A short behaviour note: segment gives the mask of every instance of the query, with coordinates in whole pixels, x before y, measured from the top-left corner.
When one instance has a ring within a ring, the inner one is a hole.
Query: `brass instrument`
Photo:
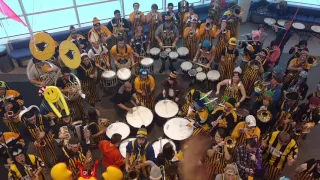
[[[67,83],[66,89],[68,89],[68,92],[67,93],[63,93],[63,95],[68,101],[72,101],[77,99],[80,95],[83,98],[85,98],[85,94],[83,94],[81,85],[80,81],[78,77],[72,73],[69,74],[73,77],[73,81],[71,81],[69,77],[68,81],[71,83]],[[61,72],[60,70],[57,75],[57,77],[59,77],[63,78],[64,77],[60,76]],[[54,85],[56,86],[58,78],[56,78]]]
[[[239,18],[242,16],[240,15],[244,13],[243,12],[240,6],[236,7],[235,9],[233,9],[232,13],[226,20],[226,21],[233,20],[235,18]]]
[[[29,176],[29,178],[33,180],[33,179],[37,178],[36,177],[35,173],[34,173],[32,168],[31,165],[24,164],[26,163],[24,161],[23,166],[27,174],[27,176]],[[28,178],[28,177],[26,178],[27,180]]]
[[[166,179],[165,167],[162,165],[160,166],[159,167],[161,171],[162,177],[163,180],[167,180]]]
[[[263,81],[259,80],[257,80],[254,84],[254,88],[255,92],[263,94],[262,93],[266,90],[267,86]]]
[[[44,147],[46,146],[46,142],[42,139],[44,138],[40,138],[40,135],[41,131],[37,125],[34,125],[36,130],[36,137],[37,141],[42,149]]]
[[[230,136],[227,136],[224,140],[226,144],[224,145],[228,148],[234,148],[236,144],[236,140]]]
[[[137,169],[136,166],[138,166],[141,162],[142,164],[142,158],[140,152],[141,154],[141,147],[139,147],[138,156],[132,164],[130,168],[130,171],[128,173],[128,178],[131,180],[137,180],[139,176],[140,172],[140,169]]]
[[[257,119],[264,123],[267,123],[271,121],[272,117],[272,113],[268,110],[260,110],[262,111],[258,111],[257,114]]]
[[[38,63],[42,63],[41,71],[44,73],[40,75],[39,78],[40,81],[45,83],[48,86],[53,85],[55,81],[57,74],[58,73],[54,71],[50,71],[49,73],[49,69],[54,67],[54,64],[50,62],[46,61],[43,61]],[[32,66],[36,66],[35,65],[32,61],[31,59],[28,63],[27,68],[27,76],[29,80],[32,80],[30,74],[31,69],[32,71]],[[36,72],[37,70],[37,68],[35,67],[34,67]],[[37,85],[35,86],[39,86],[39,87],[41,86]]]
[[[124,25],[122,21],[121,22],[121,18],[120,17],[119,23],[117,23],[113,24],[111,20],[111,23],[113,27],[113,33],[119,35],[117,36],[122,36],[123,35],[122,32],[119,31],[120,27],[121,29],[123,25]]]
[[[315,56],[308,56],[307,63],[307,65],[313,67],[311,66],[316,66],[317,64],[317,57]]]
[[[83,132],[85,140],[86,145],[87,144],[90,144],[91,140],[90,141],[90,137],[86,137],[86,134],[90,133],[90,130],[88,129],[88,125],[85,125],[83,128]]]

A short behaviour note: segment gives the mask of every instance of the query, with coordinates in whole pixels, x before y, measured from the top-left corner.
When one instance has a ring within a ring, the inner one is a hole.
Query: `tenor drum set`
[[[102,73],[103,84],[105,88],[115,87],[118,83],[118,78],[117,80],[116,72],[112,71],[113,70],[109,70]]]
[[[130,81],[131,79],[131,75],[132,73],[130,69],[126,68],[120,68],[117,72],[117,76],[118,78],[121,83],[125,83],[126,81]]]
[[[150,58],[143,58],[140,63],[141,64],[141,68],[147,69],[149,73],[153,73],[154,67],[154,59]]]
[[[151,110],[143,106],[138,106],[136,107],[132,107],[133,111],[132,113],[128,112],[126,116],[127,123],[132,127],[136,129],[140,128],[143,125],[148,128],[151,124],[153,120],[153,114]]]
[[[120,134],[122,136],[122,140],[127,138],[130,134],[130,127],[126,124],[122,122],[115,122],[108,126],[106,133],[107,136],[110,140],[112,136],[112,135],[116,133]]]

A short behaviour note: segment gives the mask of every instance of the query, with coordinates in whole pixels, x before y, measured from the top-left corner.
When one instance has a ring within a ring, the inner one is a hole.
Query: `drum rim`
[[[206,74],[204,72],[199,72],[196,75],[197,80],[205,80],[207,77]],[[204,78],[198,79],[202,76],[200,76],[202,74],[204,75]],[[200,77],[199,77],[200,76]],[[199,77],[199,78],[198,78]]]
[[[189,138],[192,134],[194,129],[192,127],[192,131],[190,131],[190,135],[184,139],[179,138],[181,139],[175,139],[169,136],[166,132],[167,131],[166,129],[168,128],[165,128],[168,123],[172,120],[178,121],[177,120],[177,119],[181,119],[186,120],[186,122],[188,121],[189,122],[188,120],[182,117],[176,117],[172,118],[166,121],[166,122],[163,126],[163,131],[165,135],[169,138],[174,141],[182,141]]]
[[[190,62],[186,62],[188,61],[181,63],[180,67],[185,70],[187,71],[192,69],[192,63]],[[191,66],[191,68],[189,69],[184,69],[182,66],[183,64],[187,64]]]
[[[122,138],[120,139],[124,140],[129,137],[130,133],[131,133],[130,128],[131,127],[127,124],[122,122],[115,122],[111,124],[110,124],[107,129],[106,134],[107,137],[110,138],[111,138],[114,133],[109,137],[108,132],[110,132],[109,127],[111,127],[111,125],[116,123],[126,125],[125,127],[127,127],[129,131],[128,133],[129,134],[125,136],[127,137],[122,136]],[[123,132],[123,131],[124,130],[120,131]],[[120,134],[122,135],[123,134],[119,133]]]
[[[109,71],[105,71],[102,73],[102,77],[107,78],[113,78],[118,74],[116,72],[112,70],[107,70]],[[104,74],[109,74],[112,73],[112,75],[110,76],[104,76]]]
[[[168,142],[171,142],[171,146],[172,145],[175,152],[177,152],[177,147],[175,143],[173,142],[175,141],[169,138],[162,138],[161,140],[165,140],[164,139],[168,140]],[[156,139],[158,140],[154,140],[151,144],[154,150],[155,150],[154,146],[153,145],[157,142],[159,142],[160,144],[160,139]],[[157,155],[156,151],[155,153],[156,158],[157,156],[160,152],[160,149],[159,148],[159,152]],[[162,146],[166,145],[164,144],[167,144],[162,142]]]
[[[195,69],[191,69],[189,70],[188,71],[188,75],[191,76],[196,76],[197,72]],[[193,71],[194,73],[194,75],[190,75],[189,71]]]
[[[221,75],[220,75],[219,71],[215,70],[211,70],[207,72],[207,78],[211,80],[218,80],[219,79]],[[218,75],[218,77],[214,79],[214,78],[209,77],[210,74],[210,77],[212,73],[214,76],[214,74]]]
[[[143,126],[149,127],[152,123],[154,118],[154,116],[152,112],[149,108],[143,106],[139,106],[137,107],[145,109],[149,110],[150,114],[151,112],[152,118],[149,124]],[[138,129],[138,128],[142,127],[140,126],[137,127],[133,126],[130,122],[129,124],[128,117],[129,111],[126,115],[126,120],[129,126],[131,126]],[[136,107],[132,107],[135,108],[136,108]]]
[[[117,77],[122,80],[127,80],[131,77],[132,73],[130,69],[126,68],[122,68],[118,69],[117,73]],[[126,70],[122,73],[121,74],[123,74],[127,72],[129,72],[128,75],[128,77],[123,77],[119,75],[120,73],[119,73],[121,69],[122,69]]]
[[[161,118],[165,118],[166,119],[174,117],[179,111],[179,106],[175,102],[171,100],[166,99],[164,100],[158,101],[155,105],[154,109],[157,115],[161,117]],[[160,116],[157,110],[158,109],[160,109],[155,107],[159,107],[157,105],[162,102],[163,105],[164,103],[164,101],[170,101],[174,103],[175,105],[176,108],[177,106],[177,111],[173,116],[165,117],[161,115]]]

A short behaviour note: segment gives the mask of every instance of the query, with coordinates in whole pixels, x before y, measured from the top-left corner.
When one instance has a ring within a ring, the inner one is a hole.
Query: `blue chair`
[[[25,39],[14,40],[9,42],[10,46],[12,47],[9,54],[10,58],[15,59],[20,67],[26,67],[26,65],[23,65],[22,61],[24,60],[28,60],[28,59],[32,58],[32,55],[29,48],[29,44],[30,40],[29,38],[25,38]]]

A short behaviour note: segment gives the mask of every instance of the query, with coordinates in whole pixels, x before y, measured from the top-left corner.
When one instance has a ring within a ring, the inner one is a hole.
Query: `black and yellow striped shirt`
[[[279,142],[278,138],[280,131],[274,131],[276,132],[269,133],[264,140],[267,144],[270,147],[264,152],[263,159],[271,165],[277,168],[282,169],[283,169],[286,162],[287,162],[288,158],[292,158],[292,159],[297,155],[298,151],[298,147],[295,140],[291,139],[289,143],[285,145],[282,146]]]

